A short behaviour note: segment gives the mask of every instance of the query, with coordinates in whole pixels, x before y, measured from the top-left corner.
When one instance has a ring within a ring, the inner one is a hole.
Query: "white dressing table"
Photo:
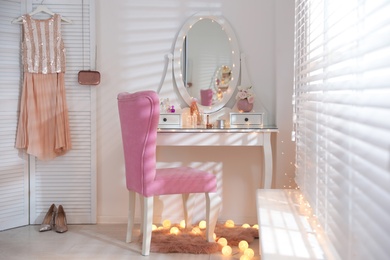
[[[157,146],[258,146],[263,148],[264,163],[263,167],[264,173],[264,188],[271,188],[273,176],[273,163],[271,141],[271,134],[278,131],[277,127],[267,126],[259,128],[230,128],[218,129],[214,128],[210,129],[202,128],[159,128],[157,136]]]
[[[234,31],[227,20],[221,16],[201,12],[195,14],[184,23],[177,36],[171,53],[167,55],[163,76],[158,91],[162,102],[157,141],[157,146],[181,147],[204,146],[222,146],[263,147],[263,170],[264,174],[263,187],[259,183],[259,188],[271,188],[273,176],[273,163],[271,141],[272,133],[279,132],[275,126],[264,126],[264,114],[267,110],[262,105],[260,99],[255,98],[253,111],[258,111],[253,113],[241,113],[239,109],[225,106],[237,92],[236,87],[240,85],[248,91],[252,86],[247,73],[245,62],[245,54],[241,53]],[[188,128],[193,122],[190,118],[190,108],[194,100],[200,108],[201,114],[209,115],[210,124],[214,124],[218,120],[225,120],[227,128],[206,128],[203,121],[199,128]],[[176,87],[174,91],[161,91],[169,68],[173,70],[172,76]],[[211,105],[206,102],[202,102],[201,92],[205,89],[211,89],[213,94]],[[175,108],[182,111],[170,111],[171,106]],[[215,36],[210,39],[209,35]]]

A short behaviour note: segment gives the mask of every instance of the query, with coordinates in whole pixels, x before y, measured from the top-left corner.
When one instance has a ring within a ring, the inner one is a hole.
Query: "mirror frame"
[[[232,28],[228,22],[224,17],[211,15],[210,13],[197,13],[190,17],[184,24],[178,34],[174,45],[173,58],[173,69],[174,79],[179,92],[184,101],[190,106],[193,98],[190,96],[184,83],[181,65],[182,59],[183,43],[188,32],[194,24],[203,19],[209,19],[218,23],[226,33],[229,40],[232,52],[232,79],[227,91],[224,94],[222,100],[211,106],[202,106],[200,103],[200,99],[197,103],[204,113],[212,113],[217,111],[224,107],[231,98],[237,87],[240,71],[240,52],[238,42],[235,34]]]

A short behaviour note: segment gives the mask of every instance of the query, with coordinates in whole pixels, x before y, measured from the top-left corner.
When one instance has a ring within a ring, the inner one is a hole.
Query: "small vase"
[[[237,107],[239,111],[246,112],[250,112],[253,108],[253,103],[249,103],[247,99],[241,99],[237,101]]]

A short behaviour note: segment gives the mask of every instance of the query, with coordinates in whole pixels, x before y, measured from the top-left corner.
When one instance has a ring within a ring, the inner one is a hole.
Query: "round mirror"
[[[192,101],[196,99],[198,104],[205,113],[209,113],[214,112],[224,107],[231,97],[236,87],[240,69],[240,64],[238,44],[232,28],[224,18],[212,16],[204,14],[197,14],[190,18],[183,26],[178,35],[174,48],[173,67],[174,65],[174,76],[180,95],[190,107]]]

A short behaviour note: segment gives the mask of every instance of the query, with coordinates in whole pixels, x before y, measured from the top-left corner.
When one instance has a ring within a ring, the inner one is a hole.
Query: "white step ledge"
[[[309,205],[304,199],[300,191],[291,189],[258,189],[256,195],[258,223],[259,223],[259,250],[262,260],[266,260],[325,259],[337,259],[332,257],[324,235],[322,228],[318,225]]]

